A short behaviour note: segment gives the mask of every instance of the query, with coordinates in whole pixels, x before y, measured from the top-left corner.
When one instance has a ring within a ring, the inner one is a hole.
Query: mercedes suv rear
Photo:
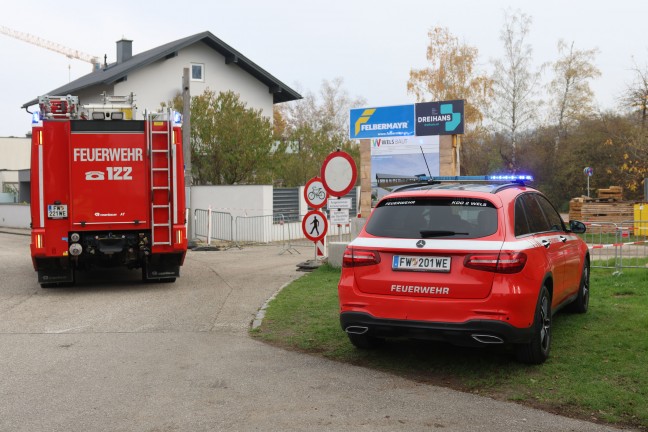
[[[359,236],[346,248],[339,287],[341,325],[352,343],[359,348],[371,348],[385,338],[400,337],[446,341],[460,345],[514,344],[520,361],[537,364],[546,361],[550,351],[552,314],[561,307],[568,305],[577,312],[587,312],[589,297],[589,257],[587,245],[575,234],[585,232],[584,224],[574,221],[567,227],[553,206],[543,194],[519,181],[495,182],[486,177],[484,182],[475,182],[427,180],[425,185],[417,185],[386,196],[377,205]]]

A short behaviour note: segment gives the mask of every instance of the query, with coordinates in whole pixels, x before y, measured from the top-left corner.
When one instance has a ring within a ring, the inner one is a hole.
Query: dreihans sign
[[[445,135],[464,134],[464,100],[454,100],[450,101],[419,103],[415,104],[415,136]]]

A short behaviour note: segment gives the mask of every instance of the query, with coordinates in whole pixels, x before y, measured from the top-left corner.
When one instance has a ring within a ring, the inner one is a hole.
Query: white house
[[[138,54],[133,55],[133,41],[124,39],[117,41],[116,63],[100,65],[92,72],[59,88],[43,92],[42,94],[64,96],[69,94],[78,96],[81,104],[100,103],[103,91],[109,95],[124,96],[134,93],[140,116],[145,109],[153,111],[159,108],[161,103],[170,101],[181,91],[183,68],[189,68],[191,77],[190,90],[192,97],[201,94],[207,88],[217,92],[230,90],[240,95],[241,99],[250,108],[261,109],[265,115],[272,119],[272,104],[301,99],[299,94],[243,55],[219,39],[210,32],[206,31],[195,35],[180,39]],[[38,99],[34,98],[24,104],[23,109],[38,104]]]

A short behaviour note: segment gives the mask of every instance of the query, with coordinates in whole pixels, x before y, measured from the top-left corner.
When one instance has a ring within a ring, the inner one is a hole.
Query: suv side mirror
[[[582,222],[574,220],[570,220],[569,224],[570,226],[570,231],[576,234],[582,234],[586,232],[586,225]]]

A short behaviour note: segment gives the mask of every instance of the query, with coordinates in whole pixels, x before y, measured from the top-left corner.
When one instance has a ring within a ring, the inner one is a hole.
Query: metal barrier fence
[[[218,212],[209,210],[197,209],[194,214],[194,236],[210,244],[215,240],[227,243],[231,246],[240,247],[247,245],[264,244],[282,244],[284,250],[290,249],[294,246],[304,246],[314,247],[314,243],[306,238],[302,230],[302,221],[304,216],[296,213],[279,214],[263,216],[240,216],[234,217],[229,213]],[[329,225],[327,241],[350,241],[350,226],[333,226]]]
[[[230,213],[219,212],[208,210],[196,209],[194,217],[194,229],[196,237],[204,237],[209,244],[212,240],[218,240],[228,242],[234,241],[234,219]]]
[[[619,272],[625,268],[643,268],[648,269],[647,263],[648,259],[648,221],[638,220],[618,223],[608,222],[586,222],[587,228],[584,238],[590,249],[591,267],[596,268],[612,268]]]

